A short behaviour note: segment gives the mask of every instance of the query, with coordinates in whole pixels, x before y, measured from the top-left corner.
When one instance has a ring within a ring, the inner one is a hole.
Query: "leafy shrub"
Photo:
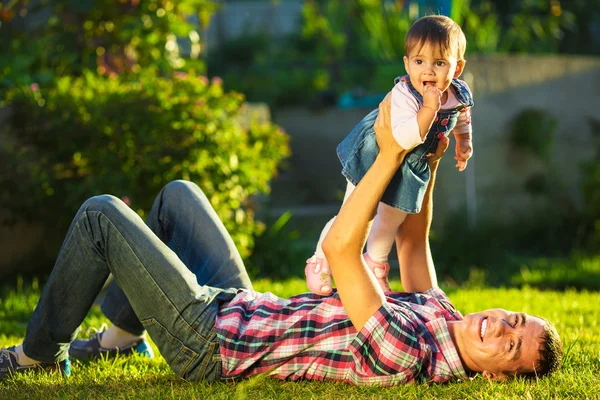
[[[589,123],[594,142],[594,153],[589,161],[583,163],[581,171],[582,175],[582,184],[584,196],[586,217],[589,222],[591,231],[590,240],[588,244],[591,250],[598,254],[598,249],[600,245],[600,165],[598,161],[600,160],[600,119],[594,118],[590,118]]]
[[[84,70],[92,70],[104,75],[137,74],[141,71],[150,68],[166,73],[174,69],[183,69],[194,63],[197,70],[205,68],[199,58],[201,47],[199,31],[207,27],[211,16],[217,9],[217,3],[211,0],[119,0],[76,1],[68,0],[38,1],[22,0],[0,3],[0,59],[0,87],[13,87],[25,84],[37,83],[41,86],[51,85],[54,78],[66,75],[81,75]]]
[[[11,111],[3,148],[5,163],[0,179],[0,207],[64,229],[82,202],[90,196],[105,193],[127,198],[142,217],[149,209],[155,196],[163,185],[174,179],[186,179],[196,182],[205,192],[232,235],[243,256],[248,256],[253,246],[253,236],[261,232],[262,224],[255,222],[252,207],[248,207],[250,195],[269,192],[269,180],[275,175],[279,161],[289,154],[288,138],[277,125],[252,123],[249,129],[244,129],[235,118],[243,105],[243,96],[239,93],[223,91],[222,82],[201,76],[181,74],[171,79],[142,74],[134,81],[116,77],[108,78],[86,73],[82,78],[63,77],[50,88],[22,87],[9,91],[5,100]]]
[[[532,108],[528,108],[521,111],[514,117],[510,134],[510,141],[513,146],[518,149],[522,149],[546,161],[549,159],[555,132],[558,126],[558,119],[543,109]]]
[[[539,258],[557,259],[570,257],[574,250],[580,248],[582,219],[580,215],[569,208],[568,213],[560,207],[551,207],[541,206],[535,210],[524,210],[515,214],[510,221],[496,218],[492,215],[482,216],[475,228],[471,228],[463,223],[468,218],[465,209],[450,214],[443,227],[433,230],[430,237],[432,252],[438,274],[441,280],[451,280],[459,284],[469,281],[474,270],[484,271],[486,284],[495,285],[510,285],[512,277],[520,274],[524,261]]]
[[[210,74],[222,77],[227,88],[231,88],[244,93],[250,100],[280,105],[299,104],[308,104],[312,102],[319,92],[329,87],[329,75],[326,68],[320,65],[313,54],[316,40],[295,34],[276,39],[269,39],[265,34],[253,34],[249,33],[237,38],[231,39],[223,43],[217,52],[212,52],[207,60],[207,68]]]
[[[304,276],[305,261],[314,253],[318,238],[318,233],[309,232],[299,227],[290,211],[286,211],[275,220],[267,217],[265,221],[266,228],[263,234],[256,239],[254,251],[247,263],[252,276],[264,278],[281,279]]]

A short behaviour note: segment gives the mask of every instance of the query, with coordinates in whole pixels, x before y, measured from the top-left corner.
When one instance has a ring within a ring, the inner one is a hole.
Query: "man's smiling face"
[[[449,329],[460,356],[466,368],[472,371],[479,372],[490,378],[504,378],[520,372],[531,372],[540,358],[541,339],[544,333],[545,320],[522,313],[509,312],[503,309],[491,309],[485,311],[466,315],[463,321],[454,322],[449,324]]]

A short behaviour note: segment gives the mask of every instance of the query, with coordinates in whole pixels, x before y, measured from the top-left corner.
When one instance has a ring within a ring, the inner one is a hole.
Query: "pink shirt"
[[[220,344],[223,377],[237,379],[264,373],[280,379],[336,380],[358,385],[371,384],[390,386],[414,382],[444,382],[455,379],[468,379],[448,330],[446,322],[462,320],[462,316],[454,307],[441,289],[433,288],[423,293],[408,293],[394,292],[386,293],[387,301],[365,324],[359,332],[354,328],[335,290],[332,295],[325,297],[307,293],[285,299],[269,293],[242,291],[231,301],[221,306],[215,325]]]
[[[420,131],[417,121],[417,114],[421,107],[420,103],[411,92],[407,82],[399,81],[392,90],[391,107],[391,121],[393,136],[401,147],[407,150],[410,150],[423,143],[424,139],[421,138]],[[460,114],[453,132],[456,134],[464,134],[472,132],[470,121],[471,117],[471,107],[466,107]],[[441,105],[441,110],[446,110],[455,108],[461,105],[451,87],[447,90],[448,96],[447,101]]]

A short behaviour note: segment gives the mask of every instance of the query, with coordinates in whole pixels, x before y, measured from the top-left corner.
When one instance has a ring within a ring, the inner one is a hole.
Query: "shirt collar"
[[[430,320],[427,324],[430,328],[430,330],[435,338],[438,346],[446,361],[454,378],[462,380],[468,380],[469,378],[465,370],[449,332],[447,325],[447,321],[442,317]]]

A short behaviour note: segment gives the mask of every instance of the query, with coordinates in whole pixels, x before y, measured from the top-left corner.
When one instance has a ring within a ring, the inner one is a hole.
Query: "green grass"
[[[435,398],[486,399],[508,398],[517,399],[576,398],[600,398],[600,292],[543,291],[526,287],[522,289],[494,289],[488,288],[448,289],[449,297],[463,314],[487,308],[500,307],[527,312],[545,317],[554,322],[562,337],[567,354],[562,368],[555,376],[537,381],[516,380],[502,383],[490,382],[478,377],[472,381],[430,386],[422,385],[408,385],[391,388],[355,387],[346,384],[315,382],[282,382],[267,378],[257,378],[233,385],[221,383],[209,384],[187,382],[176,377],[160,356],[151,361],[137,357],[127,358],[83,364],[73,363],[73,375],[66,379],[57,376],[23,374],[0,383],[0,399],[203,399],[207,398],[226,399],[370,399],[388,398],[393,399],[431,399]],[[16,288],[0,293],[0,347],[19,343],[24,333],[27,320],[36,303],[40,290],[35,283],[31,285],[18,284]],[[305,290],[304,280],[292,279],[283,282],[257,281],[255,286],[258,291],[271,291],[281,296],[290,296]],[[98,326],[105,321],[97,305],[85,320],[81,332],[92,326]],[[399,289],[399,282],[393,282],[394,288]]]

